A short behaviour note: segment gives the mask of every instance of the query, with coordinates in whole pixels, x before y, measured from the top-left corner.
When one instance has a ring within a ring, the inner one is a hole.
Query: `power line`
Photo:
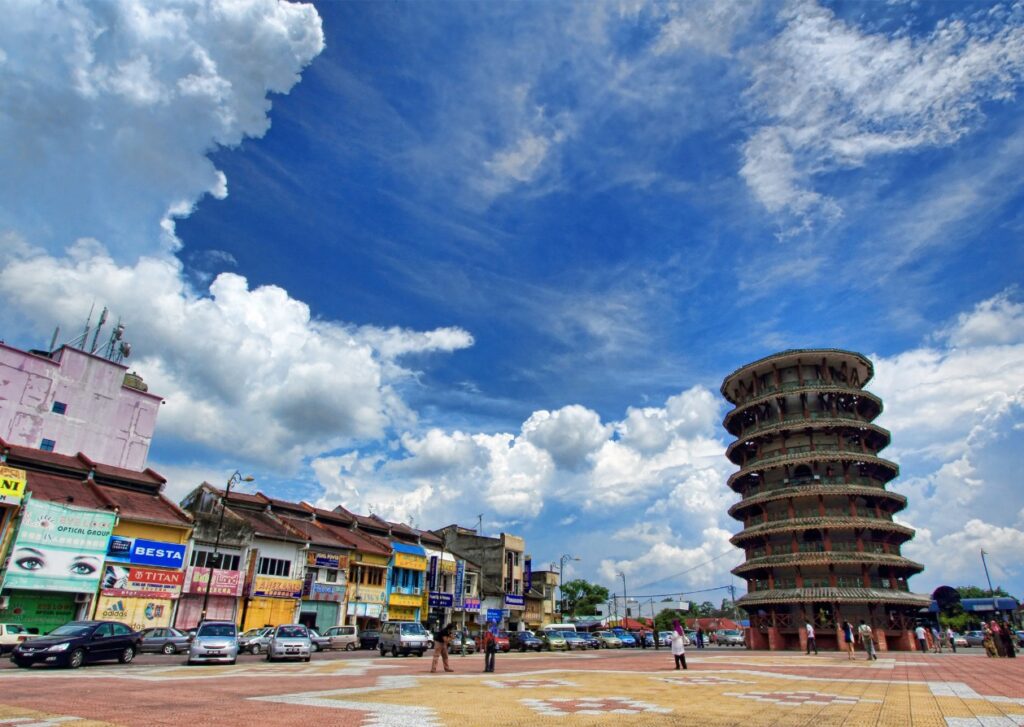
[[[637,587],[638,590],[645,588],[670,580],[680,577],[714,562],[728,555],[736,555],[735,550],[729,550],[707,561],[698,564],[681,572],[649,582]]]

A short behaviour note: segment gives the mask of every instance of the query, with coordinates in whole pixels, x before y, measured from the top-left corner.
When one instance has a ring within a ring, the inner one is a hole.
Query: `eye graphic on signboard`
[[[97,557],[77,554],[69,552],[28,547],[20,547],[15,550],[12,560],[14,564],[18,569],[43,576],[65,576],[90,577],[99,570],[100,562]]]

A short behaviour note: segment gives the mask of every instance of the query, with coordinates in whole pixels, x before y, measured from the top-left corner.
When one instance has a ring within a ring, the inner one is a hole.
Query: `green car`
[[[609,631],[600,631],[595,634],[601,643],[601,648],[622,648],[622,642],[615,634]]]
[[[550,651],[559,650],[566,651],[569,647],[563,635],[554,631],[541,631],[536,636],[542,641],[544,649]]]

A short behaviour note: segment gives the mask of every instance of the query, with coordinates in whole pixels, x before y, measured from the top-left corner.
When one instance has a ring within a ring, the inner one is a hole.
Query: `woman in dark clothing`
[[[1009,621],[1004,620],[999,631],[1003,641],[1003,649],[1006,657],[1011,658],[1016,658],[1016,648],[1014,642],[1014,631]]]

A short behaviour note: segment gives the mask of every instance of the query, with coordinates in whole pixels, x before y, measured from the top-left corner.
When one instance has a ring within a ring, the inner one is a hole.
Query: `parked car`
[[[511,632],[509,639],[511,648],[523,652],[530,650],[540,652],[544,647],[544,642],[536,636],[530,631]]]
[[[309,635],[311,642],[313,651],[318,652],[327,650],[331,648],[331,639],[318,633],[315,628],[308,628]]]
[[[470,654],[476,653],[477,649],[477,642],[470,633],[456,630],[452,632],[452,635],[449,647],[449,652],[455,654],[462,653],[463,646],[465,649],[465,653]]]
[[[562,633],[555,631],[542,631],[536,635],[543,642],[543,648],[548,651],[552,651],[559,650],[564,651],[569,649],[568,645]]]
[[[324,632],[324,636],[330,639],[330,646],[327,648],[336,649],[343,649],[350,651],[360,647],[360,637],[357,626],[351,625],[346,626],[336,626],[328,629]]]
[[[378,647],[381,657],[390,652],[396,658],[400,653],[404,656],[414,653],[421,658],[424,652],[433,646],[433,642],[429,634],[419,622],[386,622],[381,625]]]
[[[188,651],[190,642],[188,635],[176,629],[165,627],[147,628],[139,632],[141,637],[140,648],[141,652],[161,653],[171,655]]]
[[[115,659],[123,663],[130,663],[139,649],[140,635],[121,622],[103,621],[73,621],[58,627],[45,636],[23,641],[15,646],[11,659],[19,667],[29,667],[35,664],[53,665],[77,668],[85,663]]]
[[[634,637],[628,632],[623,629],[613,629],[612,632],[621,640],[623,648],[633,648],[638,646],[638,644]]]
[[[1017,638],[1017,642],[1019,647],[1024,648],[1024,630],[1018,630],[1014,632]]]
[[[612,631],[600,631],[595,634],[600,642],[601,648],[613,648],[618,649],[622,648],[622,642]]]
[[[19,624],[7,623],[0,623],[0,655],[12,651],[20,643],[30,638],[31,636],[28,630],[23,626]]]
[[[309,663],[313,648],[308,629],[306,626],[300,624],[278,625],[273,631],[268,643],[266,660],[270,662],[281,659],[299,659]]]
[[[955,632],[953,635],[953,643],[955,647],[960,648],[962,647],[965,648],[969,646],[969,644],[964,636]]]
[[[567,644],[569,650],[586,650],[590,643],[578,633],[574,632],[562,631],[561,633]]]
[[[587,642],[587,648],[592,649],[597,649],[601,648],[601,641],[594,632],[578,632],[581,637]]]
[[[217,662],[235,664],[239,651],[239,642],[237,629],[235,623],[230,621],[204,621],[199,626],[195,636],[191,642],[189,650],[188,664],[193,664],[201,662]]]
[[[373,650],[377,649],[380,637],[380,631],[375,629],[368,629],[360,632],[359,637],[359,648]]]
[[[671,646],[672,631],[660,631],[659,634],[660,646]],[[691,643],[695,643],[695,638],[691,639]],[[686,632],[688,636],[690,632]]]
[[[964,636],[968,647],[978,647],[983,645],[984,635],[983,631],[977,630],[973,630],[967,632]]]
[[[269,640],[274,630],[274,627],[261,627],[248,630],[238,637],[239,652],[248,652],[254,654],[259,654],[266,651]]]
[[[508,653],[511,649],[511,646],[508,632],[503,631],[499,631],[495,639],[496,651]]]
[[[744,631],[735,629],[721,629],[716,632],[716,643],[720,646],[745,646],[746,644]]]

